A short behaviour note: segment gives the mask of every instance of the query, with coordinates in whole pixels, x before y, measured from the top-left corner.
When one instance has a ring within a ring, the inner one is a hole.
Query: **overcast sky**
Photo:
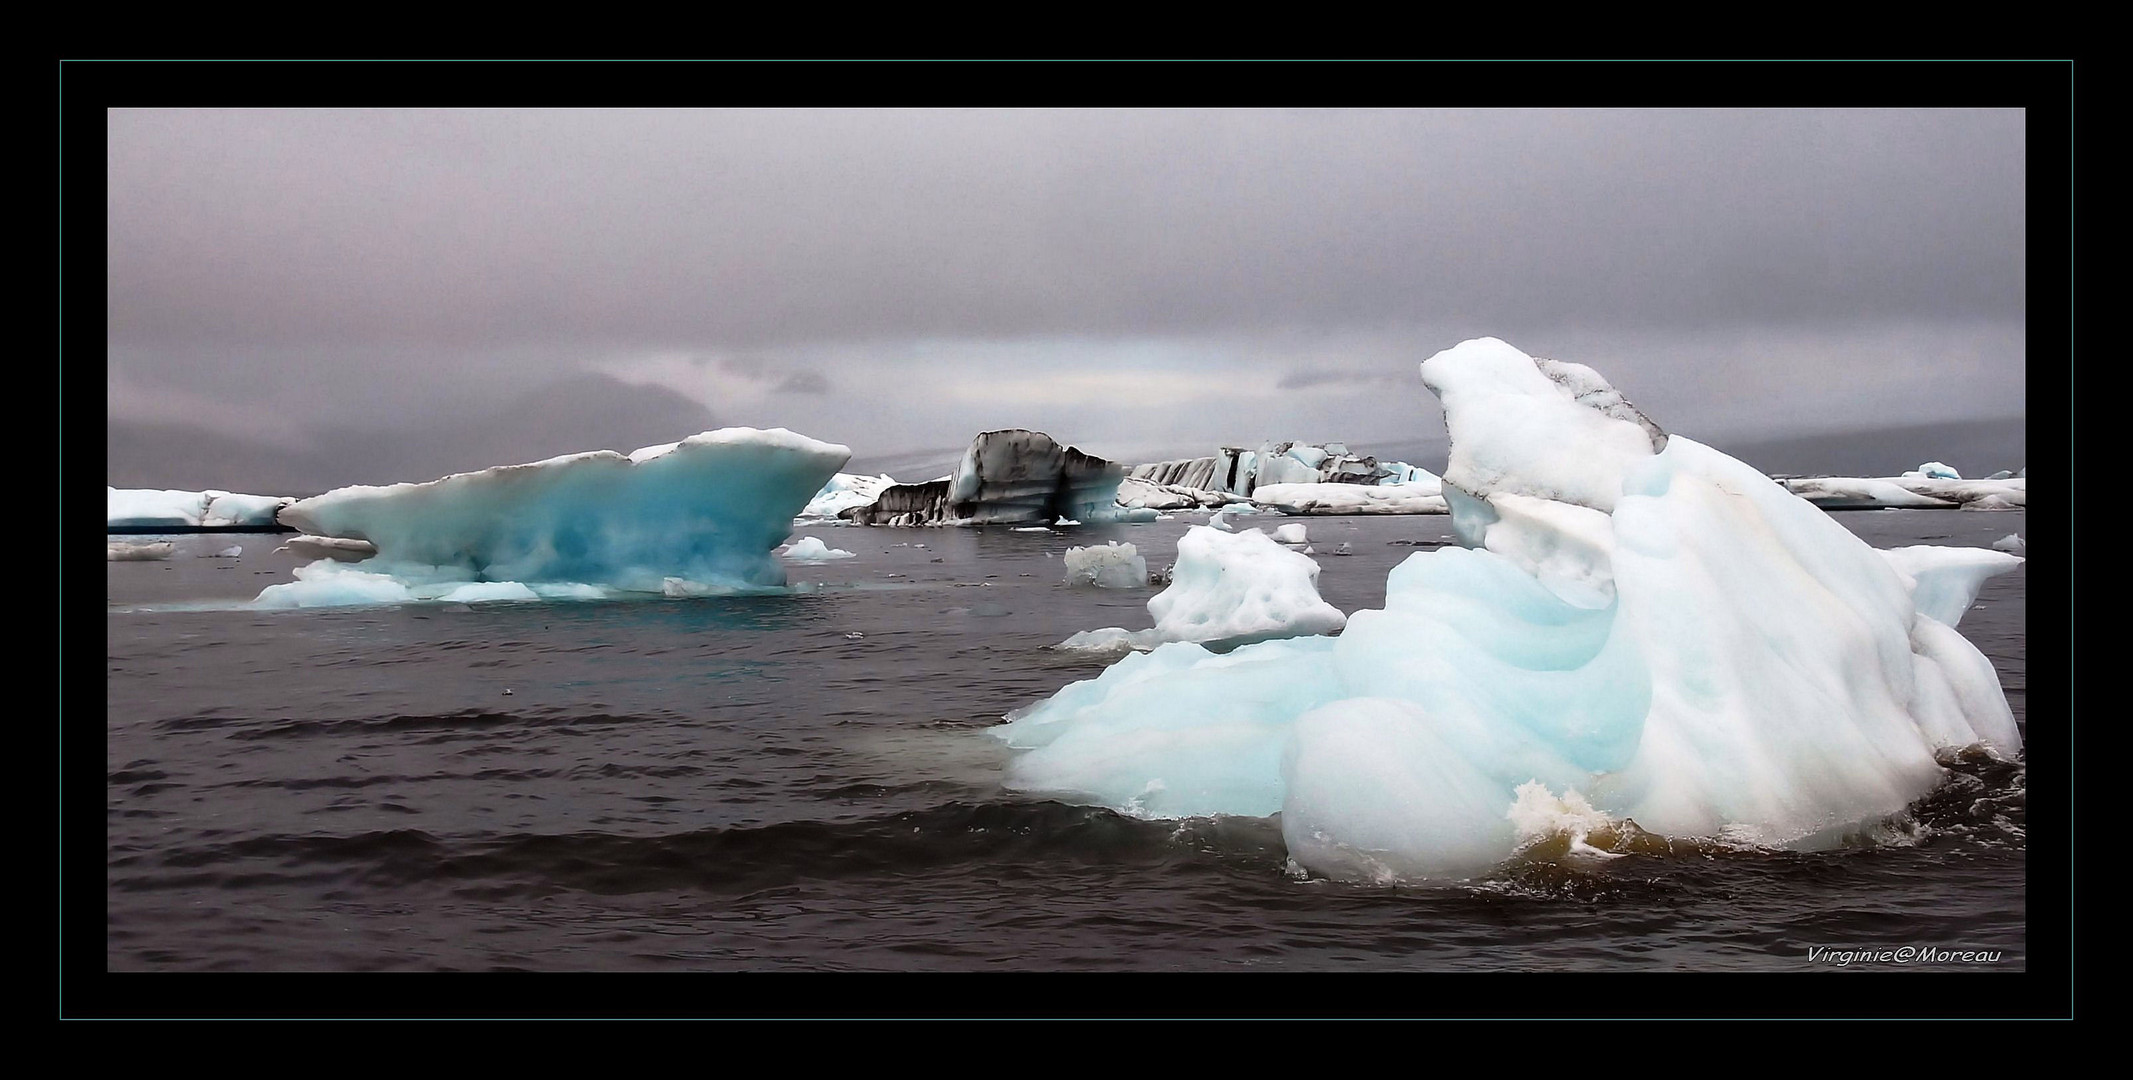
[[[1703,440],[2024,414],[2024,116],[2019,110],[1839,111],[254,111],[112,110],[108,130],[108,420],[193,424],[292,446],[320,427],[413,431],[492,410],[536,387],[593,371],[686,394],[723,424],[784,426],[874,455],[958,444],[987,427],[1034,426],[1100,455],[1129,459],[1275,438],[1393,440],[1443,431],[1414,366],[1435,351],[1480,334],[1598,369],[1665,427]]]

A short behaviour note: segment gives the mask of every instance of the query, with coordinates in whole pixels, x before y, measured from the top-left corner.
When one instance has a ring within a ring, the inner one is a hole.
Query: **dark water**
[[[1164,567],[1189,521],[1048,531],[804,529],[858,558],[792,569],[819,590],[784,596],[397,607],[279,612],[213,608],[290,577],[274,536],[181,536],[172,561],[108,564],[106,964],[111,971],[917,971],[2022,970],[2026,964],[2023,770],[1968,763],[1885,844],[1851,851],[1626,857],[1592,869],[1528,862],[1467,886],[1389,888],[1297,879],[1288,870],[1277,824],[1247,819],[1155,824],[1000,791],[1003,751],[986,730],[1002,716],[1104,666],[1045,648],[1082,628],[1148,625],[1144,593],[1063,587],[1060,553],[1070,546],[1125,538]],[[1328,600],[1345,610],[1379,606],[1390,567],[1450,534],[1444,517],[1307,518]],[[1993,659],[2018,720],[2026,701],[2024,570],[1992,580],[1959,629]],[[2024,514],[1905,511],[1836,515],[1878,548],[1917,543],[1981,546],[2024,527]],[[1906,947],[1999,951],[1998,961],[1834,964],[1808,950]],[[199,557],[237,543],[241,559]]]

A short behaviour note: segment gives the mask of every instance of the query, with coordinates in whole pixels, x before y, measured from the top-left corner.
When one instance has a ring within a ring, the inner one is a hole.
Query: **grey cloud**
[[[109,118],[110,332],[115,340],[250,343],[398,340],[462,346],[565,340],[687,342],[734,347],[903,335],[1002,336],[1072,332],[1143,333],[1471,318],[1497,325],[2021,313],[2023,300],[2023,129],[2020,111],[620,111],[116,111]]]
[[[830,383],[821,373],[810,371],[799,371],[786,376],[773,390],[778,393],[796,393],[822,395],[830,393]]]
[[[1277,383],[1279,389],[1303,389],[1325,386],[1386,386],[1404,383],[1408,377],[1406,371],[1369,371],[1326,369],[1307,369],[1286,372]]]

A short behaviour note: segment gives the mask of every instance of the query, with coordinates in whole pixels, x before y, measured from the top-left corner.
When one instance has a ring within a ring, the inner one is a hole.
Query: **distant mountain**
[[[431,480],[443,475],[597,449],[627,452],[643,446],[669,442],[718,426],[709,409],[666,388],[628,384],[606,376],[587,373],[538,387],[497,409],[419,428],[383,429],[323,428],[310,434],[302,447],[292,448],[195,426],[107,422],[107,484],[122,487],[201,489],[210,487],[261,494],[314,494],[337,486]]]

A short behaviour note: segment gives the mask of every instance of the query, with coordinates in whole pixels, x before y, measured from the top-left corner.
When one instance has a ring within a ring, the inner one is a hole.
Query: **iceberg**
[[[1914,472],[1891,478],[1788,477],[1779,481],[1787,490],[1825,509],[1958,508],[1969,510],[2014,510],[2026,508],[2026,478],[2018,477],[1978,480],[1951,479]]]
[[[1810,848],[1843,842],[1904,809],[1944,780],[1943,758],[1973,748],[2012,759],[2022,742],[1989,661],[1951,626],[1985,578],[2020,564],[2001,552],[1875,551],[1820,510],[1747,465],[1653,424],[1588,368],[1535,359],[1496,339],[1474,339],[1422,363],[1423,383],[1442,400],[1452,447],[1442,485],[1461,546],[1414,553],[1388,574],[1385,607],[1351,614],[1341,635],[1253,642],[1220,655],[1194,643],[1164,643],[1012,714],[994,732],[1013,749],[1008,788],[1154,818],[1277,814],[1291,860],[1309,872],[1350,881],[1443,880],[1483,875],[1550,832],[1714,839],[1729,844]]]
[[[107,488],[107,531],[275,530],[278,510],[297,501],[293,497],[248,495],[212,489],[200,491]]]
[[[1222,446],[1212,456],[1141,464],[1129,470],[1129,478],[1157,491],[1205,505],[1218,505],[1234,497],[1257,497],[1258,489],[1269,485],[1406,483],[1434,477],[1405,463],[1379,463],[1374,457],[1353,455],[1343,443],[1312,444],[1289,441],[1267,442],[1254,451]],[[1180,508],[1190,503],[1158,504],[1137,488],[1124,486],[1121,505],[1143,505],[1165,509]]]
[[[274,550],[278,553],[287,552],[313,560],[328,559],[345,562],[359,562],[376,554],[377,547],[369,541],[335,537],[326,537],[298,534]]]
[[[1289,514],[1315,515],[1446,514],[1448,509],[1439,480],[1432,479],[1406,484],[1383,484],[1371,486],[1337,483],[1279,484],[1261,486],[1254,491],[1252,498],[1255,503]]]
[[[1209,526],[1192,526],[1177,544],[1177,559],[1169,571],[1167,587],[1146,604],[1156,624],[1152,629],[1130,632],[1118,627],[1076,633],[1058,646],[1067,649],[1150,649],[1166,642],[1194,642],[1218,649],[1274,639],[1336,632],[1346,623],[1346,616],[1319,596],[1316,584],[1321,569],[1310,557],[1288,549],[1258,529],[1227,533]]]
[[[773,552],[791,531],[793,518],[849,458],[850,450],[781,429],[726,428],[625,454],[603,450],[449,476],[431,482],[341,488],[282,508],[281,520],[313,536],[370,543],[377,554],[351,567],[323,559],[297,571],[298,581],[266,588],[257,600],[264,607],[443,599],[464,585],[515,583],[536,596],[584,596],[614,593],[689,594],[783,587],[787,574]],[[511,590],[478,590],[481,599],[528,598]]]
[[[896,485],[896,481],[886,474],[875,476],[845,473],[838,473],[826,483],[797,515],[798,519],[809,521],[837,519],[847,509],[872,503],[878,498],[883,490]]]
[[[781,554],[785,559],[799,562],[820,562],[838,560],[856,557],[854,552],[829,548],[819,537],[807,536],[781,550]]]
[[[1082,585],[1111,588],[1140,588],[1149,584],[1149,576],[1145,559],[1132,543],[1110,542],[1102,545],[1069,548],[1061,557],[1067,571],[1065,581],[1068,585]]]
[[[156,541],[137,543],[118,541],[107,542],[107,561],[154,561],[170,559],[175,549],[175,544],[170,541]]]
[[[909,525],[1047,524],[1062,519],[1078,522],[1153,521],[1154,508],[1123,509],[1116,500],[1126,467],[1056,442],[1048,434],[1022,429],[984,431],[972,441],[951,476],[922,484],[886,485],[870,502],[840,511],[841,518],[868,524]]]

